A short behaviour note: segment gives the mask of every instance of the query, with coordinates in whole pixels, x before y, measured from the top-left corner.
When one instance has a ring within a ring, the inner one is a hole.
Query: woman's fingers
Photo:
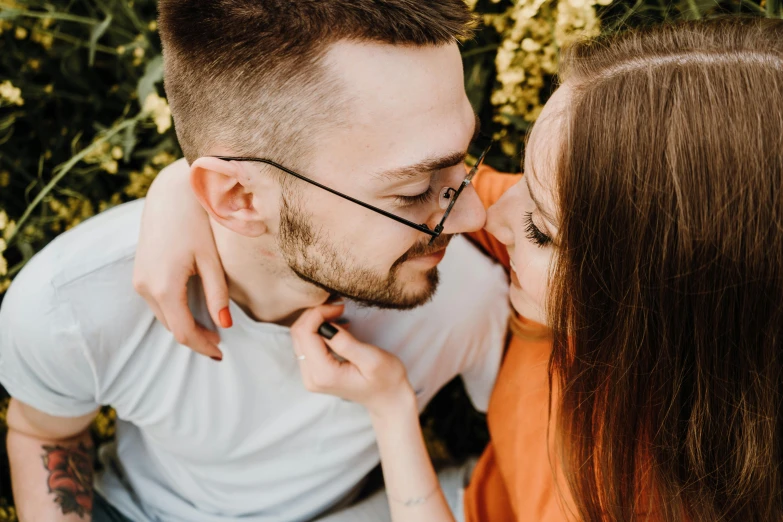
[[[197,271],[201,278],[208,309],[214,323],[223,328],[230,328],[233,323],[228,307],[229,303],[229,295],[224,270],[214,246],[206,252],[197,253],[195,262]]]
[[[335,354],[350,362],[364,375],[374,370],[379,363],[378,348],[361,342],[357,340],[346,330],[341,326],[334,323],[328,323],[334,331],[334,334],[324,339],[326,344]]]
[[[218,360],[222,359],[222,351],[218,348],[219,336],[216,332],[211,331],[196,323],[188,305],[187,290],[187,285],[183,284],[175,291],[168,292],[165,296],[161,296],[157,300],[161,310],[165,317],[165,321],[178,343],[185,345],[197,352]]]

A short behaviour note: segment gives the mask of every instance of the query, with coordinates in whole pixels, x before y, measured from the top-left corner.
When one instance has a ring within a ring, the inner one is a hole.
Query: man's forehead
[[[404,46],[366,42],[338,41],[331,46],[324,59],[326,73],[333,77],[352,104],[351,109],[354,119],[371,121],[379,117],[392,117],[398,114],[422,113],[437,109],[444,104],[457,102],[465,93],[460,54],[456,44],[436,46]]]
[[[380,180],[389,182],[404,181],[420,177],[441,170],[449,168],[464,162],[468,151],[463,147],[451,151],[445,150],[439,154],[435,154],[425,158],[418,162],[376,172],[372,173],[374,177]],[[474,124],[471,142],[475,141],[479,135],[480,131],[480,121],[477,115],[474,114]]]

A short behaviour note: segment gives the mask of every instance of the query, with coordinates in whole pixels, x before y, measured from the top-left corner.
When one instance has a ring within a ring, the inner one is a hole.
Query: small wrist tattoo
[[[387,497],[391,500],[406,507],[413,507],[421,505],[427,502],[433,495],[439,491],[441,485],[437,484],[436,485],[433,490],[428,493],[427,495],[419,497],[414,497],[404,500],[393,497],[387,493]]]

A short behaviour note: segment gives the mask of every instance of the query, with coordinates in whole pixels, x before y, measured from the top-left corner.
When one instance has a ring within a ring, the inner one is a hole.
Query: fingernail
[[[318,331],[319,335],[320,335],[328,340],[330,340],[338,333],[338,329],[328,322],[323,322],[319,327]]]
[[[222,328],[228,328],[232,327],[233,323],[231,315],[228,306],[219,311],[219,318]]]
[[[218,362],[222,361],[222,356],[218,357],[219,356],[210,356],[210,358]]]
[[[345,325],[350,323],[350,319],[346,317],[341,317],[334,321],[335,324],[341,325]]]

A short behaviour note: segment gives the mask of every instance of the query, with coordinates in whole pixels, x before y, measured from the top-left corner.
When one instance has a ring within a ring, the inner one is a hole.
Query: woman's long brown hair
[[[579,43],[564,52],[562,80],[574,88],[556,180],[560,219],[550,312],[554,333],[554,349],[550,371],[561,392],[557,417],[565,474],[581,519],[588,521],[632,521],[636,520],[769,522],[783,520],[782,440],[783,417],[783,21],[735,18],[666,26]]]

